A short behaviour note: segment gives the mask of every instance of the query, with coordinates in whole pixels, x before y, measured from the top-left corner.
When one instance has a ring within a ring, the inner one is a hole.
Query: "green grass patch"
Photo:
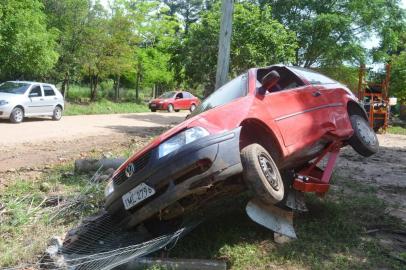
[[[114,102],[107,100],[100,100],[102,101],[93,102],[85,104],[71,103],[66,103],[64,115],[79,115],[102,114],[107,114],[128,113],[134,113],[145,112],[149,111],[147,105],[142,103],[128,102]]]
[[[9,267],[36,261],[38,255],[42,253],[49,239],[54,235],[63,235],[71,228],[84,216],[86,216],[99,209],[99,203],[103,196],[103,191],[104,185],[89,185],[89,176],[85,175],[73,175],[65,173],[73,170],[72,166],[59,166],[43,174],[39,180],[16,179],[8,184],[8,185],[0,194],[0,201],[4,208],[0,213],[0,267]],[[60,205],[47,203],[49,198],[58,198],[62,199]],[[78,197],[81,196],[81,203],[74,203]],[[67,202],[69,202],[70,207],[65,207]]]
[[[387,129],[388,133],[394,134],[405,135],[406,135],[406,128],[401,126],[391,126]]]
[[[385,212],[386,207],[382,200],[377,198],[374,190],[360,184],[362,190],[350,195],[341,191],[333,192],[322,199],[312,195],[307,196],[307,201],[309,212],[295,215],[294,224],[298,236],[298,240],[282,245],[276,244],[273,240],[273,233],[251,221],[245,213],[243,203],[227,214],[206,222],[179,242],[170,255],[182,258],[223,259],[227,261],[231,269],[293,269],[297,268],[314,269],[404,269],[404,264],[388,255],[387,251],[379,245],[378,240],[367,234],[367,230],[379,227],[405,230],[405,224]]]
[[[306,197],[309,212],[295,215],[294,225],[299,239],[281,246],[273,241],[273,233],[249,219],[244,210],[247,199],[242,196],[237,200],[232,200],[233,208],[223,205],[227,212],[202,224],[180,241],[170,252],[170,257],[202,259],[225,259],[231,269],[295,269],[299,268],[312,269],[404,269],[402,262],[388,255],[390,251],[381,246],[378,239],[366,231],[377,228],[405,230],[406,226],[399,220],[387,214],[385,203],[376,196],[376,188],[343,179],[336,175],[334,180],[336,187],[324,199],[311,195]],[[63,235],[77,224],[81,218],[92,214],[100,207],[103,197],[104,183],[100,185],[88,185],[90,176],[67,174],[73,170],[72,166],[63,165],[51,169],[36,180],[15,179],[0,193],[0,201],[5,207],[5,211],[0,214],[0,267],[8,267],[36,261],[38,255],[42,253],[50,237],[54,235]],[[59,212],[54,206],[46,206],[43,200],[52,196],[60,196],[66,200],[79,196],[84,200],[63,212]],[[397,257],[404,258],[405,253],[400,253]]]

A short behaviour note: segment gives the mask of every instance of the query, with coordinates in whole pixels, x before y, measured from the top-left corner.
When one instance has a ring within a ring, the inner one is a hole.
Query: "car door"
[[[188,92],[183,92],[183,95],[184,109],[190,109],[191,106],[193,101],[193,96]]]
[[[28,102],[25,114],[28,115],[40,115],[43,113],[45,105],[42,89],[40,84],[36,84],[32,85],[30,90],[28,93]]]
[[[185,101],[183,95],[183,93],[182,92],[178,92],[175,97],[174,105],[175,109],[184,109],[185,107]]]
[[[58,98],[53,88],[49,85],[41,85],[43,86],[44,98],[44,103],[45,107],[44,108],[44,113],[47,114],[53,114],[53,111],[55,107],[57,104]]]

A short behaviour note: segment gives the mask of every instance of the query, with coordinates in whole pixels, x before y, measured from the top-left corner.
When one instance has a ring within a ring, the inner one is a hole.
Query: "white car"
[[[19,123],[23,121],[24,117],[51,116],[53,120],[60,120],[64,109],[64,99],[61,93],[56,88],[54,85],[45,83],[22,81],[8,81],[0,84],[0,119],[8,119],[13,123]]]

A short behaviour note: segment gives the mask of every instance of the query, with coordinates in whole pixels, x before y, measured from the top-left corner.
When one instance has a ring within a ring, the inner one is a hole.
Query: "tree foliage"
[[[296,45],[294,33],[285,29],[284,26],[272,18],[271,12],[271,8],[267,7],[262,10],[256,5],[248,3],[237,3],[234,8],[232,41],[231,44],[231,53],[230,74],[235,75],[244,71],[253,66],[264,66],[273,63],[285,62],[286,63],[293,61]],[[186,80],[193,86],[200,84],[206,86],[206,94],[213,90],[215,78],[218,46],[218,37],[220,25],[220,5],[215,5],[212,9],[204,13],[200,21],[191,26],[190,32],[186,37],[183,43],[180,43],[174,52],[174,62],[180,63],[181,67],[178,66],[177,72],[184,72],[183,77],[178,75],[178,78],[182,78]]]
[[[36,0],[9,0],[0,2],[0,77],[2,80],[11,79],[31,79],[37,77],[45,76],[55,64],[58,58],[58,54],[55,49],[56,44],[57,30],[53,28],[47,28],[46,17],[42,11],[43,7],[42,3]]]

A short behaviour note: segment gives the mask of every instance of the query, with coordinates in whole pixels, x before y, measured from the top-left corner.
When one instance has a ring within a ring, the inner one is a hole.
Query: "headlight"
[[[105,197],[107,197],[112,193],[114,192],[114,185],[113,180],[110,180],[105,188],[105,193],[104,191]]]
[[[5,100],[0,100],[0,106],[8,104],[9,102]]]
[[[171,138],[164,142],[160,144],[158,148],[159,158],[161,158],[178,149],[181,147],[198,139],[209,135],[209,132],[205,129],[201,127],[193,127],[177,134]]]

